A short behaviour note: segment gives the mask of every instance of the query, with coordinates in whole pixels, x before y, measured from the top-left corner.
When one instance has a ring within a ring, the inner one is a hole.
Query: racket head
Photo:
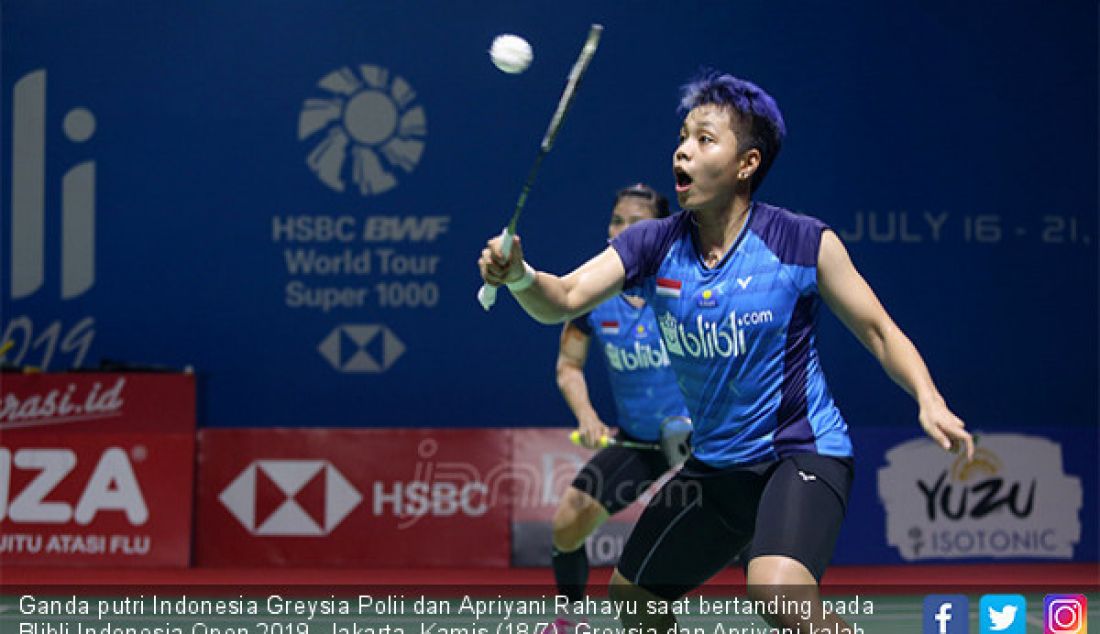
[[[691,454],[691,436],[693,429],[690,418],[683,416],[672,416],[663,420],[660,426],[661,435],[659,445],[670,465],[675,468],[683,464]]]

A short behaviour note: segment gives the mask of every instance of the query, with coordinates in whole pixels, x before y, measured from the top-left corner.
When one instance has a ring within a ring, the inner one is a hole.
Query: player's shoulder
[[[682,211],[665,218],[643,220],[632,225],[609,242],[624,258],[624,262],[630,264],[637,260],[646,263],[642,268],[647,268],[654,258],[667,252],[668,247],[686,234],[689,226],[689,215]],[[631,267],[627,265],[628,273]]]
[[[643,220],[632,225],[624,231],[623,235],[632,232],[645,235],[647,239],[660,241],[664,239],[679,237],[687,230],[690,220],[689,214],[684,210],[663,218],[654,218]]]
[[[818,218],[764,202],[754,202],[752,226],[753,230],[772,228],[782,231],[818,230],[827,229],[828,225]]]
[[[690,215],[686,212],[682,211],[664,218],[647,219],[633,224],[610,242],[621,251],[632,251],[636,253],[645,254],[647,258],[657,253],[662,254],[667,251],[668,247],[688,233],[690,225]]]
[[[826,223],[815,217],[763,202],[754,202],[750,228],[779,259],[782,263],[803,266],[815,266],[822,233],[830,227]]]
[[[610,244],[620,256],[625,270],[624,290],[638,286],[642,280],[654,274],[675,243],[689,233],[690,217],[688,213],[682,211],[668,217],[657,219],[650,219],[635,223],[611,240]]]

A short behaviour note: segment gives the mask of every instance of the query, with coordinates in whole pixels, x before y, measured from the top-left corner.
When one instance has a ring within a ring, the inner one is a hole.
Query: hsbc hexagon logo
[[[341,324],[332,330],[318,346],[318,352],[338,371],[344,373],[381,373],[389,369],[406,350],[405,344],[387,327],[381,324]]]
[[[362,496],[332,464],[323,460],[257,460],[244,469],[219,495],[219,499],[229,512],[252,534],[270,536],[320,536],[329,534],[362,501]]]

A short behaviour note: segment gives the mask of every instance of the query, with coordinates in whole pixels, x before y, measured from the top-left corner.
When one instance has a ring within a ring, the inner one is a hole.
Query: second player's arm
[[[970,458],[973,454],[973,441],[971,435],[965,431],[963,422],[947,407],[917,349],[887,313],[870,287],[856,269],[839,238],[832,231],[825,231],[822,235],[818,261],[818,286],[821,296],[833,312],[873,355],[891,378],[918,402],[920,423],[925,432],[946,449],[950,449],[957,442]]]
[[[577,419],[578,427],[585,445],[591,448],[597,447],[600,437],[608,435],[608,429],[591,404],[584,373],[584,369],[591,338],[570,322],[565,325],[562,332],[556,368],[556,377],[558,386],[564,399]]]

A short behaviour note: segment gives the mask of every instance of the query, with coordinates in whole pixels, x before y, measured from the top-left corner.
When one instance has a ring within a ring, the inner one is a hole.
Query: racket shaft
[[[515,234],[519,218],[542,161],[551,148],[555,137],[573,100],[579,82],[596,51],[603,28],[600,24],[592,24],[585,44],[568,77],[566,86],[542,141],[538,153],[521,191],[512,217],[504,233],[503,252],[506,257],[510,254],[512,238]],[[477,294],[480,305],[487,311],[495,304],[497,288],[487,285],[482,285]]]
[[[626,448],[650,450],[661,450],[661,447],[657,444],[646,443],[631,441],[622,441],[614,439],[609,439],[610,444]]]
[[[618,446],[626,448],[650,450],[661,450],[661,447],[657,444],[620,440],[606,436],[602,436],[598,441],[598,447]],[[582,436],[580,430],[575,430],[570,433],[570,439],[572,443],[579,446],[583,446]]]

